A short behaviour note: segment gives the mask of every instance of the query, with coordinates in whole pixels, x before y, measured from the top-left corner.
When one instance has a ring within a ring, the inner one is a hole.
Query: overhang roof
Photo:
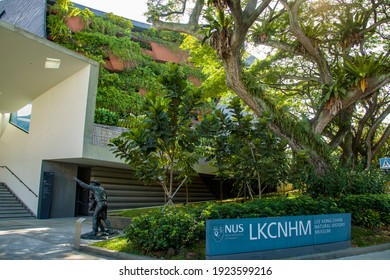
[[[95,64],[96,62],[45,39],[23,30],[4,21],[0,20],[0,113],[9,113],[17,111],[53,87],[90,64]],[[61,59],[60,69],[45,69],[45,62],[47,58]]]

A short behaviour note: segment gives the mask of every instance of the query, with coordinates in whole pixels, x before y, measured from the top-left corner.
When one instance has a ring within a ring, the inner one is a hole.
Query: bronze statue
[[[74,177],[74,180],[82,187],[86,189],[91,191],[91,204],[89,209],[94,211],[92,220],[93,222],[93,228],[92,232],[86,235],[93,237],[98,237],[98,229],[100,228],[102,233],[110,235],[117,234],[113,230],[110,222],[107,217],[107,208],[108,208],[106,191],[105,190],[98,181],[91,181],[91,184],[89,185]],[[107,232],[102,223],[102,220],[107,227]]]

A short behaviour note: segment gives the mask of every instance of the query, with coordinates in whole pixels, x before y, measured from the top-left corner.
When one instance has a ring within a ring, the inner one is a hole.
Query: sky
[[[106,12],[112,12],[113,14],[121,16],[129,19],[138,21],[146,23],[146,18],[143,14],[147,11],[147,6],[146,4],[147,0],[71,0],[72,2],[80,4],[89,7]]]

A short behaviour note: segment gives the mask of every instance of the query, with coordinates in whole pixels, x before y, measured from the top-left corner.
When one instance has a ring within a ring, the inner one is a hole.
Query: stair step
[[[33,218],[35,219],[34,215],[29,211],[17,197],[15,197],[13,193],[2,183],[0,183],[0,220],[7,219],[20,219]]]
[[[29,213],[25,213],[27,214],[0,214],[0,219],[20,219],[31,218],[35,219],[35,217]]]
[[[27,209],[8,209],[4,210],[0,210],[0,214],[10,214],[29,213]]]
[[[11,201],[7,202],[3,201],[0,201],[0,207],[10,207],[21,206],[20,202],[16,200],[15,201]]]
[[[0,193],[0,199],[5,198],[14,198],[14,196],[12,194],[8,193]]]
[[[0,210],[13,209],[26,209],[23,205],[17,204],[1,204],[0,202]]]
[[[4,197],[0,198],[1,201],[8,201],[6,202],[14,201],[18,201],[17,198],[16,199],[13,195],[12,197]]]

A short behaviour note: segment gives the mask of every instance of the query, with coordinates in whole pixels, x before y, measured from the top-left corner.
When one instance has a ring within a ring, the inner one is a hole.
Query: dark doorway
[[[76,197],[76,207],[75,212],[76,216],[88,216],[89,214],[88,208],[89,198],[89,191],[83,188],[77,184]],[[84,182],[89,184],[91,172],[91,168],[87,167],[79,167],[78,169],[78,173],[77,178]]]

